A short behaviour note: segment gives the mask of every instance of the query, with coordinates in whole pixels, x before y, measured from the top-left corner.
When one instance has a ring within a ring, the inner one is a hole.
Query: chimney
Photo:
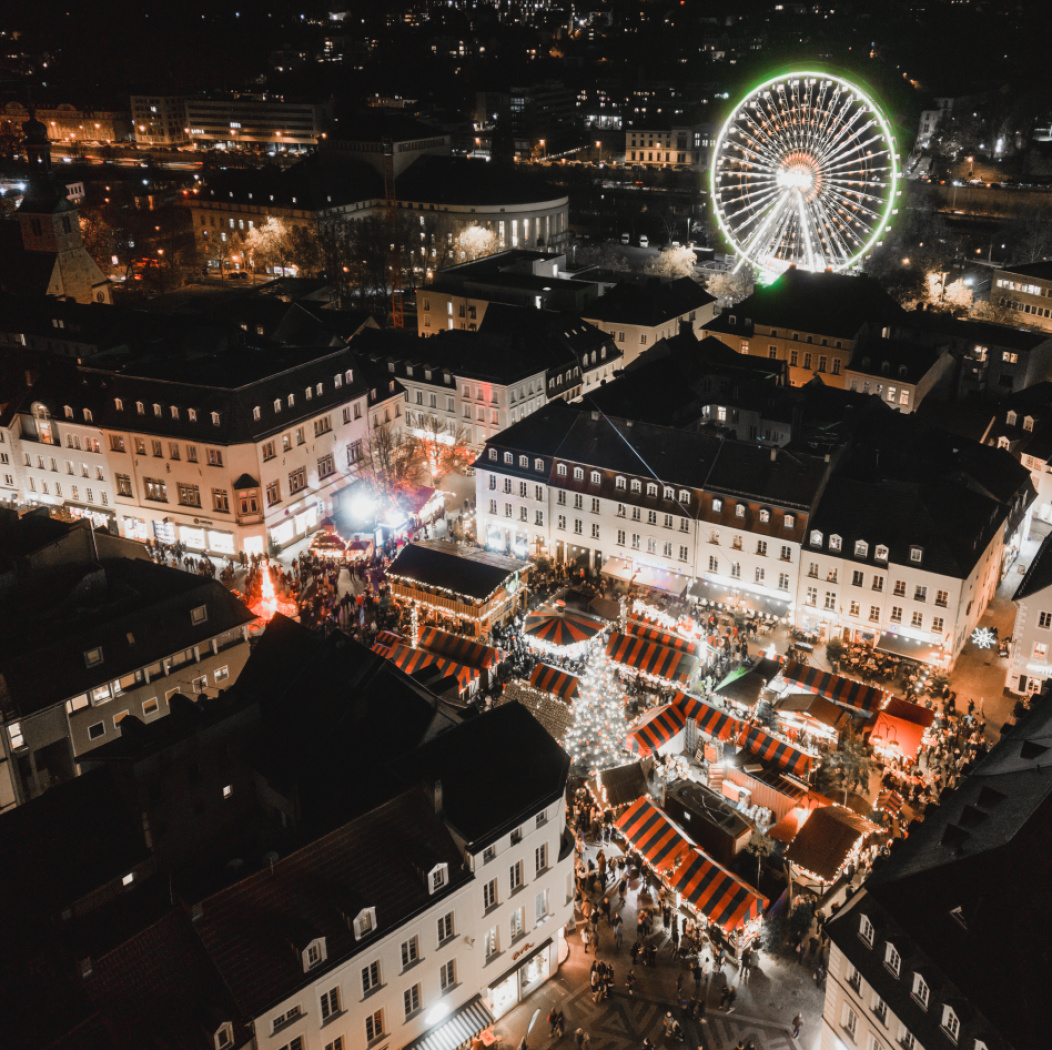
[[[776,462],[777,446],[772,446],[770,453],[770,459],[772,463]]]
[[[598,421],[600,415],[598,410],[591,410],[591,417],[592,421]]]
[[[434,783],[433,792],[435,814],[440,815],[443,813],[443,789],[441,779],[436,779]]]

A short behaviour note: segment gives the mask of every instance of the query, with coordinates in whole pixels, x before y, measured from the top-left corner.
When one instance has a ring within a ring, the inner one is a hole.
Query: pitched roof
[[[253,620],[251,612],[219,582],[143,559],[113,558],[94,563],[66,565],[17,580],[6,591],[0,618],[0,666],[10,702],[22,716],[42,709]],[[207,617],[198,624],[192,621],[191,609],[205,605]],[[85,653],[100,648],[102,661],[89,667]]]
[[[701,285],[686,276],[666,281],[653,277],[646,284],[620,283],[583,309],[587,320],[607,323],[655,327],[703,308],[716,300]]]
[[[828,882],[834,880],[859,838],[880,830],[879,826],[842,806],[834,805],[814,810],[795,837],[785,853],[787,859]]]
[[[738,320],[737,327],[720,330],[742,331],[744,322],[836,337],[853,338],[865,324],[885,324],[905,317],[902,310],[874,278],[864,275],[853,276],[828,272],[810,272],[791,267],[770,284],[759,288],[722,317],[735,316]]]
[[[458,834],[475,849],[490,843],[563,794],[570,765],[569,756],[521,703],[502,705],[444,732],[423,747],[415,755],[416,768],[431,780],[442,780],[443,816]],[[490,762],[479,760],[484,755],[500,756],[500,783],[495,789]]]
[[[1043,591],[1052,585],[1052,533],[1048,533],[1042,542],[1019,586],[1013,596],[1013,601],[1017,602],[1031,597]]]
[[[860,895],[827,925],[831,937],[910,1027],[925,1045],[938,1045],[941,1010],[910,1005],[908,983],[878,976],[883,968],[872,963],[873,953],[858,937],[859,914],[869,915],[881,937],[902,945],[903,965],[926,974],[935,1002],[951,1002],[962,1018],[962,1035],[982,1039],[993,1048],[997,1037],[1019,1050],[1047,1043],[1047,959],[1052,920],[1044,861],[1052,829],[1052,703],[1043,695],[1026,719],[1002,734],[1000,741],[922,823],[911,825],[909,838],[896,841],[888,858],[878,860]]]
[[[421,790],[406,792],[274,863],[271,867],[201,901],[202,913],[194,925],[196,934],[244,1018],[256,1018],[297,990],[397,928],[400,923],[470,879],[456,844]],[[327,960],[307,973],[300,958],[310,942],[318,937],[326,938]],[[376,908],[376,927],[372,933],[357,941],[350,924],[365,907]],[[449,880],[437,894],[430,895],[426,875],[437,863],[448,863]]]
[[[509,579],[526,568],[522,562],[488,552],[461,547],[445,541],[434,540],[409,543],[400,550],[388,569],[388,576],[394,579],[404,579],[426,586],[432,586],[484,602]]]

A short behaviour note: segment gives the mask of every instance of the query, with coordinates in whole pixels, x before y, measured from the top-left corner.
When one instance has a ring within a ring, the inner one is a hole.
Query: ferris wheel
[[[852,83],[827,73],[798,72],[769,79],[750,92],[738,105],[719,134],[713,154],[711,177],[714,208],[721,229],[739,255],[739,267],[747,261],[763,273],[776,274],[793,264],[812,271],[849,269],[879,240],[891,217],[899,174],[898,161],[889,124],[874,102]]]

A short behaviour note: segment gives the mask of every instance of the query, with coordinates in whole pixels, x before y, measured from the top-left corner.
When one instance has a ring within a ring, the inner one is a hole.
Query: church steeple
[[[29,118],[23,125],[24,145],[33,176],[41,174],[50,179],[52,172],[50,145],[46,125],[37,119],[32,109]]]

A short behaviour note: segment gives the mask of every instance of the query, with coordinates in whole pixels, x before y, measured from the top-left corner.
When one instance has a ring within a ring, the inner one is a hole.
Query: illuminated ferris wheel
[[[775,274],[794,264],[805,270],[847,270],[869,251],[888,225],[896,194],[898,164],[889,124],[875,104],[856,86],[834,75],[800,72],[772,78],[754,89],[740,102],[720,132],[713,154],[711,177],[714,206],[719,225],[739,255],[739,266],[747,261],[764,273]]]

